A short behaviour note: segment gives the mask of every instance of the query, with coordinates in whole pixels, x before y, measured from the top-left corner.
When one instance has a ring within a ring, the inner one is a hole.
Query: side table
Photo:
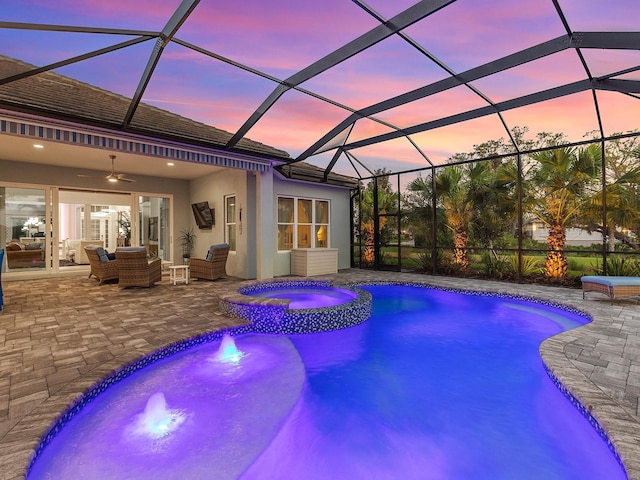
[[[170,265],[169,267],[170,277],[170,281],[175,285],[178,283],[182,283],[189,284],[189,265]]]

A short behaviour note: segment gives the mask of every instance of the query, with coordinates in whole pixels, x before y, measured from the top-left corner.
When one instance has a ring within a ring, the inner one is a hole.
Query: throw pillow
[[[23,249],[23,247],[20,243],[16,242],[10,242],[6,247],[6,251],[18,251]]]
[[[147,251],[146,247],[142,246],[138,246],[140,247],[117,247],[116,252],[116,253],[122,251],[137,252],[142,251],[146,252]]]
[[[222,243],[224,244],[217,244],[211,245],[205,258],[206,258],[207,262],[212,260],[214,255],[214,251],[219,248],[224,248],[228,246],[229,245]]]
[[[107,253],[103,247],[96,247],[96,252],[101,262],[106,262],[109,260],[107,254]]]

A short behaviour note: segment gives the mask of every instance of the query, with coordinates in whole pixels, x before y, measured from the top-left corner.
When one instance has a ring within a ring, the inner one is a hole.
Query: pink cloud
[[[561,6],[570,25],[574,31],[637,31],[640,20],[640,11],[636,0],[617,0],[614,2],[610,2],[599,0],[562,0]]]
[[[85,17],[85,21],[91,19],[120,23],[125,22],[132,25],[137,24],[140,29],[148,29],[151,24],[160,29],[164,26],[180,3],[180,0],[164,0],[160,2],[153,0],[110,0],[106,2],[102,2],[75,0],[57,0],[54,7],[62,14],[64,11],[68,15]],[[47,4],[51,9],[51,2],[36,1],[35,4]]]
[[[511,126],[528,126],[532,137],[539,132],[565,133],[569,141],[580,141],[584,139],[584,134],[598,128],[597,120],[591,92],[588,91],[548,101],[541,103],[504,112],[505,121]]]
[[[256,68],[264,70],[283,78],[307,66],[376,25],[371,18],[350,2],[339,0],[328,0],[321,2],[301,2],[290,0],[279,2],[276,9],[272,3],[257,0],[244,0],[233,2],[201,3],[184,25],[178,35],[188,41],[200,43],[204,47]]]
[[[247,137],[270,145],[277,146],[286,150],[294,157],[299,154],[311,145],[334,126],[348,116],[348,112],[334,106],[294,91],[290,91],[284,95],[278,103],[268,111],[256,125],[248,132]]]
[[[397,37],[391,37],[350,59],[306,82],[301,86],[310,90],[338,100],[353,108],[359,109],[379,102],[386,99],[415,89],[447,76],[445,72],[427,59],[415,49]]]
[[[458,72],[512,53],[565,33],[551,2],[541,2],[537,0],[525,0],[517,2],[493,2],[490,8],[483,2],[458,1],[408,29],[407,33],[443,61]]]
[[[571,49],[522,65],[513,68],[473,82],[472,84],[494,101],[499,102],[511,99],[582,80],[587,78],[587,73],[584,69],[575,50]]]
[[[475,109],[487,106],[487,103],[465,86],[459,86],[425,98],[395,108],[378,114],[376,116],[399,127],[404,128],[420,124]]]
[[[603,121],[603,127],[606,136],[621,132],[626,132],[639,129],[637,119],[640,118],[640,100],[635,100],[626,95],[616,92],[598,91],[597,96]]]

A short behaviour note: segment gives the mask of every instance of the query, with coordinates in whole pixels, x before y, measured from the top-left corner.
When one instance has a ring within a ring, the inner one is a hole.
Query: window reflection
[[[230,247],[230,251],[236,251],[236,244],[237,236],[236,227],[237,229],[236,220],[236,196],[226,196],[225,199],[225,210],[226,214],[225,218],[226,236],[226,241]]]
[[[289,250],[299,248],[327,248],[329,244],[329,201],[325,200],[303,199],[287,197],[278,197],[278,213],[277,240],[278,250]]]
[[[45,269],[45,261],[49,249],[46,248],[46,215],[45,190],[7,187],[0,187],[0,237],[0,244],[5,250],[5,262],[7,270],[32,269]]]

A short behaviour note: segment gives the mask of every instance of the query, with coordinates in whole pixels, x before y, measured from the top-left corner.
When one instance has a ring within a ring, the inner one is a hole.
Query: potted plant
[[[121,238],[123,243],[122,245],[118,244],[120,246],[129,246],[131,237],[131,223],[129,213],[124,211],[120,211],[122,212],[118,212],[118,218],[117,220],[119,228],[119,238]]]
[[[182,255],[184,259],[189,259],[195,243],[196,236],[192,227],[188,229],[182,229],[178,238],[179,245],[182,247],[183,251],[183,255]]]

